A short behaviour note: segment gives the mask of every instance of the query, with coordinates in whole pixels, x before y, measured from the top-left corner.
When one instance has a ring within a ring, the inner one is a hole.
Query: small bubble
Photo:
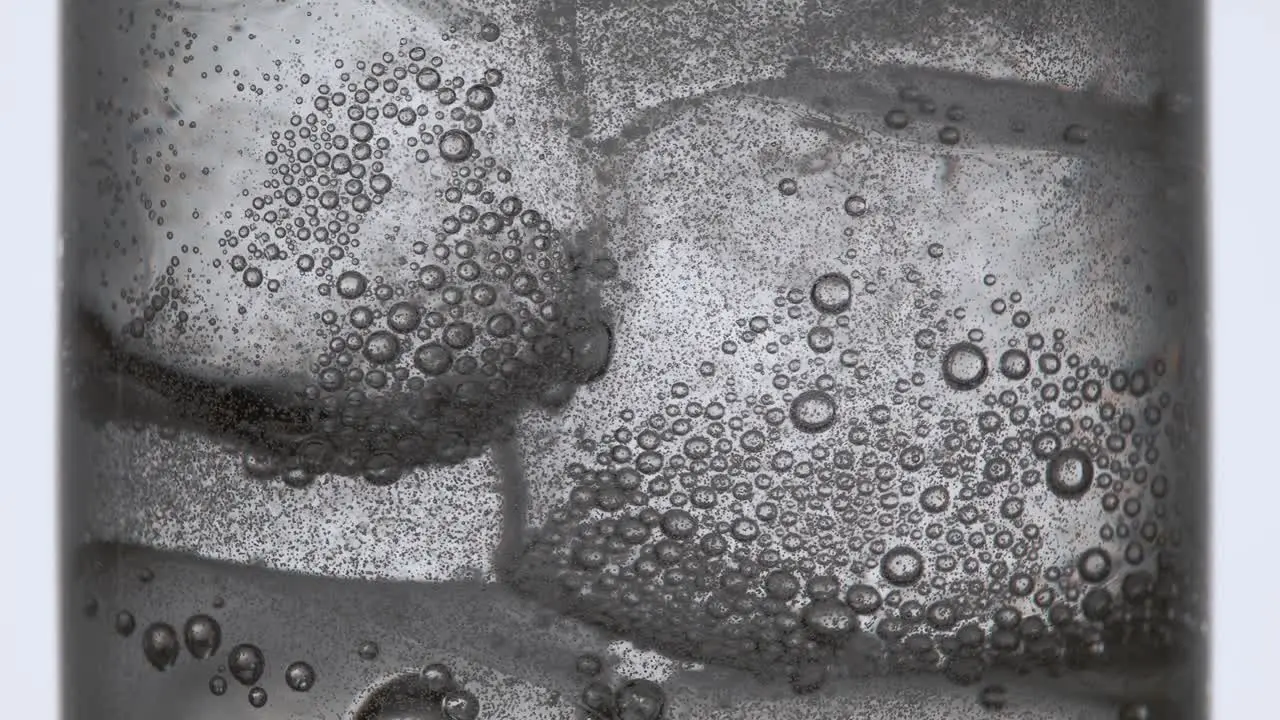
[[[452,129],[442,134],[438,142],[439,154],[445,159],[451,162],[463,162],[471,156],[474,148],[474,144],[471,135],[464,130]]]
[[[197,659],[207,659],[216,653],[220,646],[221,638],[221,628],[215,619],[207,615],[195,615],[188,619],[184,627],[184,638],[186,646],[190,654]]]
[[[980,690],[978,699],[980,704],[985,708],[991,710],[1000,710],[1005,708],[1007,704],[1007,692],[1003,685],[989,685],[984,687]]]
[[[261,678],[265,668],[265,660],[261,650],[253,644],[243,643],[232,648],[228,656],[227,665],[228,671],[237,681],[246,686],[254,685]]]
[[[959,390],[972,390],[982,384],[987,375],[988,369],[986,356],[980,348],[970,342],[961,342],[951,347],[944,356],[942,366],[944,380],[953,388]]]
[[[424,91],[434,91],[441,85],[441,76],[437,71],[431,68],[425,68],[420,70],[416,77],[416,82],[419,88]]]
[[[366,340],[362,351],[365,358],[374,364],[386,364],[395,360],[399,356],[400,348],[398,339],[392,332],[380,330],[370,334]]]
[[[834,347],[835,339],[833,331],[829,328],[821,326],[816,326],[811,328],[807,336],[807,342],[811,350],[819,354],[828,352]]]
[[[859,217],[865,214],[867,210],[867,202],[865,198],[859,195],[849,195],[846,199],[843,205],[844,210],[850,217]]]
[[[209,679],[209,689],[212,694],[216,696],[221,696],[225,694],[228,684],[225,678],[220,675],[215,675]]]
[[[144,655],[150,664],[158,670],[162,671],[174,665],[178,657],[180,647],[177,633],[173,627],[165,623],[160,622],[151,625],[145,629],[142,639]]]
[[[953,126],[944,126],[939,131],[938,135],[939,141],[945,145],[956,145],[960,140],[960,133],[958,129]]]
[[[417,329],[421,320],[421,314],[418,308],[411,303],[401,302],[392,306],[387,313],[387,326],[398,333],[410,333]]]
[[[821,276],[814,282],[810,292],[810,299],[815,308],[825,314],[838,314],[848,309],[851,303],[852,287],[848,278],[844,274],[832,272]]]
[[[493,42],[499,39],[501,30],[497,24],[489,22],[482,25],[480,31],[480,38],[488,42]]]
[[[1089,139],[1089,130],[1078,124],[1071,124],[1064,130],[1063,139],[1068,143],[1077,145],[1086,143]]]
[[[433,663],[424,667],[420,673],[420,677],[425,687],[430,693],[439,695],[455,688],[455,681],[451,668],[441,663]]]
[[[1093,464],[1088,455],[1078,448],[1068,448],[1059,452],[1050,462],[1047,477],[1049,489],[1060,497],[1069,498],[1078,497],[1087,491],[1092,484],[1094,473]]]
[[[785,178],[779,182],[778,187],[780,193],[785,196],[791,196],[796,194],[798,190],[798,183],[792,178]]]
[[[665,695],[660,686],[651,681],[643,679],[634,679],[623,685],[616,693],[614,704],[618,720],[657,720],[661,717],[665,704]]]
[[[133,633],[136,628],[136,621],[134,615],[128,611],[122,610],[117,613],[115,617],[114,626],[116,632],[123,637],[128,637]]]
[[[1108,552],[1104,549],[1095,547],[1087,550],[1080,555],[1077,564],[1077,568],[1082,580],[1092,583],[1098,583],[1107,579],[1111,573],[1112,561]]]
[[[365,641],[360,644],[357,649],[357,654],[362,660],[369,661],[375,660],[379,654],[379,648],[376,642],[370,641]]]
[[[901,109],[892,109],[885,115],[884,122],[889,129],[900,130],[906,128],[909,122],[909,117],[906,111]]]
[[[830,394],[820,390],[810,390],[802,393],[793,400],[790,409],[790,418],[797,429],[810,433],[818,433],[830,428],[837,418],[837,408],[835,400]]]
[[[873,613],[881,607],[883,601],[879,592],[875,587],[865,584],[855,584],[848,589],[845,596],[846,604],[857,613],[865,615]]]
[[[446,692],[441,704],[444,716],[449,720],[476,720],[480,713],[480,704],[478,698],[472,693],[464,689],[454,689]]]
[[[453,363],[453,358],[451,352],[443,346],[437,343],[430,343],[419,347],[414,354],[413,361],[416,368],[425,375],[430,376],[442,375],[449,370]]]
[[[615,703],[613,690],[606,683],[599,681],[592,681],[586,685],[580,697],[582,706],[597,717],[604,718],[614,718],[614,707]]]
[[[347,271],[340,274],[337,280],[337,291],[340,296],[346,299],[357,299],[365,293],[368,285],[367,279],[360,273],[356,271]]]
[[[894,585],[901,586],[911,585],[919,579],[923,573],[924,563],[922,556],[915,550],[906,546],[898,546],[884,553],[880,565],[881,575],[888,582]]]
[[[667,536],[676,539],[683,539],[691,537],[698,527],[695,519],[689,512],[676,508],[671,508],[662,515],[660,522],[660,527]]]
[[[482,84],[477,84],[468,89],[465,95],[465,102],[467,106],[476,111],[481,112],[487,110],[493,106],[496,97],[494,92],[488,85]]]
[[[292,662],[286,669],[285,674],[286,685],[291,689],[297,692],[307,692],[315,685],[316,675],[314,668],[308,663],[303,661]]]
[[[817,635],[829,638],[845,635],[858,628],[856,618],[851,608],[844,603],[834,598],[829,598],[815,601],[806,607],[803,614],[803,619],[806,626]]]
[[[579,656],[575,661],[575,669],[577,673],[587,677],[593,677],[599,674],[603,670],[604,664],[598,655],[590,654],[584,654]]]
[[[255,267],[249,267],[244,272],[242,277],[245,285],[250,288],[254,288],[259,287],[262,283],[264,278],[261,270]]]
[[[268,696],[266,690],[260,687],[252,687],[249,692],[248,697],[250,705],[255,708],[261,708],[265,706],[268,700]]]
[[[1009,349],[1002,354],[999,360],[999,368],[1001,373],[1009,379],[1018,380],[1025,378],[1030,373],[1030,358],[1024,351],[1017,349]]]
[[[921,492],[919,502],[921,506],[926,512],[933,513],[940,513],[946,510],[950,504],[950,497],[949,492],[945,486],[937,485],[928,488]]]
[[[1136,702],[1130,702],[1124,704],[1120,709],[1118,715],[1117,720],[1154,720],[1154,715],[1149,707],[1146,703]]]

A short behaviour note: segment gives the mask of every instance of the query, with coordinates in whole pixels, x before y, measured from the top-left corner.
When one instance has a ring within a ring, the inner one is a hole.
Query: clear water
[[[1202,176],[1195,7],[958,3],[941,8],[823,2],[731,10],[688,3],[495,5],[324,2],[129,5],[75,2],[67,9],[65,511],[68,547],[67,696],[70,717],[614,718],[753,717],[1199,717],[1204,671]]]

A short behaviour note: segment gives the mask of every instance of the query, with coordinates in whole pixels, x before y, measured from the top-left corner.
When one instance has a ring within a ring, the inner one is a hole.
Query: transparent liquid
[[[1028,717],[1196,717],[1203,678],[1202,258],[1196,64],[1173,50],[1195,22],[1081,5],[1082,23],[1043,8],[952,7],[955,16],[814,7],[721,17],[696,9],[543,8],[537,9],[321,5],[75,7],[68,51],[66,528],[75,553],[68,586],[68,713],[74,717],[455,717],[564,717],[596,711],[624,718],[834,715],[970,717],[1000,710]],[[454,685],[430,683],[429,663],[447,665]]]

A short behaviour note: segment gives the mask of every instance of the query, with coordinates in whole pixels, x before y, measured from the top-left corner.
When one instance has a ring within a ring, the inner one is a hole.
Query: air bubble
[[[906,586],[915,583],[923,575],[924,561],[919,552],[907,546],[898,546],[886,552],[881,561],[880,568],[882,577],[891,584],[898,586]]]
[[[617,691],[614,703],[617,720],[658,720],[662,715],[666,700],[665,695],[660,686],[651,681],[643,679],[634,679],[625,684]]]
[[[846,604],[858,614],[868,615],[878,610],[881,606],[883,601],[879,592],[875,587],[865,584],[855,584],[846,591],[845,598]]]
[[[587,677],[594,677],[604,670],[604,664],[598,655],[591,654],[582,654],[575,661],[575,671],[578,673]]]
[[[472,693],[464,689],[453,689],[445,693],[441,706],[446,720],[476,720],[480,713],[480,706],[479,699]]]
[[[1029,356],[1023,351],[1018,349],[1009,349],[1002,354],[999,360],[999,370],[1005,377],[1015,380],[1021,380],[1029,374],[1031,364]]]
[[[442,134],[438,142],[439,154],[445,159],[451,162],[462,162],[470,158],[473,151],[474,145],[471,135],[463,130],[452,129]]]
[[[1068,448],[1061,451],[1050,461],[1047,478],[1049,489],[1060,497],[1069,498],[1078,497],[1087,491],[1092,484],[1094,473],[1093,464],[1088,455],[1078,448]]]
[[[398,333],[409,333],[417,329],[421,320],[421,314],[417,307],[407,302],[401,302],[392,306],[387,313],[387,326]]]
[[[133,633],[136,628],[136,621],[133,614],[125,610],[121,610],[115,615],[114,626],[116,632],[123,637],[128,637]]]
[[[265,668],[265,660],[261,650],[253,644],[243,643],[232,648],[228,656],[227,665],[228,672],[239,682],[243,685],[248,686],[254,685],[261,678]]]
[[[492,107],[495,101],[495,92],[487,85],[481,84],[477,84],[468,89],[465,95],[465,103],[472,109],[478,112],[485,111]]]
[[[425,68],[420,70],[416,77],[416,83],[421,90],[426,91],[433,91],[440,87],[441,81],[441,76],[437,71],[431,68]]]
[[[830,328],[819,326],[811,328],[806,339],[811,350],[819,354],[828,352],[834,347],[835,339],[834,334]]]
[[[598,681],[594,681],[587,684],[580,696],[581,704],[596,717],[603,718],[611,718],[615,716],[614,710],[615,702],[613,690],[605,683]]]
[[[385,364],[393,362],[398,356],[400,351],[399,341],[393,333],[379,330],[370,334],[364,344],[363,353],[366,359],[375,364]]]
[[[962,342],[950,347],[943,359],[942,366],[944,380],[952,387],[958,390],[972,390],[981,385],[987,376],[988,368],[986,356],[978,346],[968,342]]]
[[[432,663],[421,669],[420,676],[425,688],[432,694],[441,694],[453,689],[456,684],[452,671],[448,666],[441,663]]]
[[[1107,579],[1111,573],[1112,561],[1108,552],[1101,548],[1090,548],[1081,554],[1077,563],[1077,568],[1082,580],[1092,583],[1098,583]]]
[[[792,401],[790,409],[790,418],[797,429],[810,433],[816,433],[824,431],[833,425],[837,416],[837,407],[834,398],[829,394],[820,390],[810,390],[800,394]]]
[[[220,646],[221,638],[221,628],[215,619],[207,615],[196,615],[188,619],[184,627],[184,640],[189,653],[197,659],[207,659],[216,653]]]
[[[261,708],[265,706],[268,700],[268,695],[265,689],[260,687],[252,687],[249,692],[248,697],[250,705],[255,708]]]
[[[366,291],[368,284],[367,279],[360,273],[356,271],[345,271],[338,277],[336,289],[339,296],[349,300],[361,297]]]
[[[818,278],[811,287],[810,298],[812,303],[816,309],[823,313],[830,314],[839,314],[848,309],[851,303],[852,289],[849,279],[841,273],[828,273]]]
[[[950,497],[949,492],[946,487],[940,485],[936,485],[928,488],[921,492],[919,500],[921,508],[930,513],[940,513],[945,511],[950,506]]]
[[[676,539],[685,539],[690,537],[695,533],[697,526],[695,518],[688,512],[677,508],[673,508],[666,511],[661,518],[660,527],[667,536]]]
[[[297,661],[286,667],[285,678],[287,686],[295,692],[308,692],[316,683],[316,673],[314,669],[309,663],[302,661]]]
[[[865,198],[859,195],[849,195],[846,199],[843,205],[845,213],[852,217],[860,217],[866,213],[867,209],[867,202]]]
[[[1063,138],[1067,143],[1079,145],[1088,142],[1090,133],[1088,129],[1078,124],[1071,124],[1063,131]]]
[[[154,623],[145,630],[142,637],[144,655],[148,662],[158,670],[164,671],[176,663],[180,648],[177,634],[173,627],[165,623]]]

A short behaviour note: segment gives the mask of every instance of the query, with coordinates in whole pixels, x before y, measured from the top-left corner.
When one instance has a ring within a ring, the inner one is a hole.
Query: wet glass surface
[[[899,717],[1202,718],[1205,561],[1203,191],[1199,7],[1196,3],[786,3],[719,7],[698,3],[112,2],[67,4],[64,187],[64,526],[68,535],[68,713],[71,717],[490,718]]]

